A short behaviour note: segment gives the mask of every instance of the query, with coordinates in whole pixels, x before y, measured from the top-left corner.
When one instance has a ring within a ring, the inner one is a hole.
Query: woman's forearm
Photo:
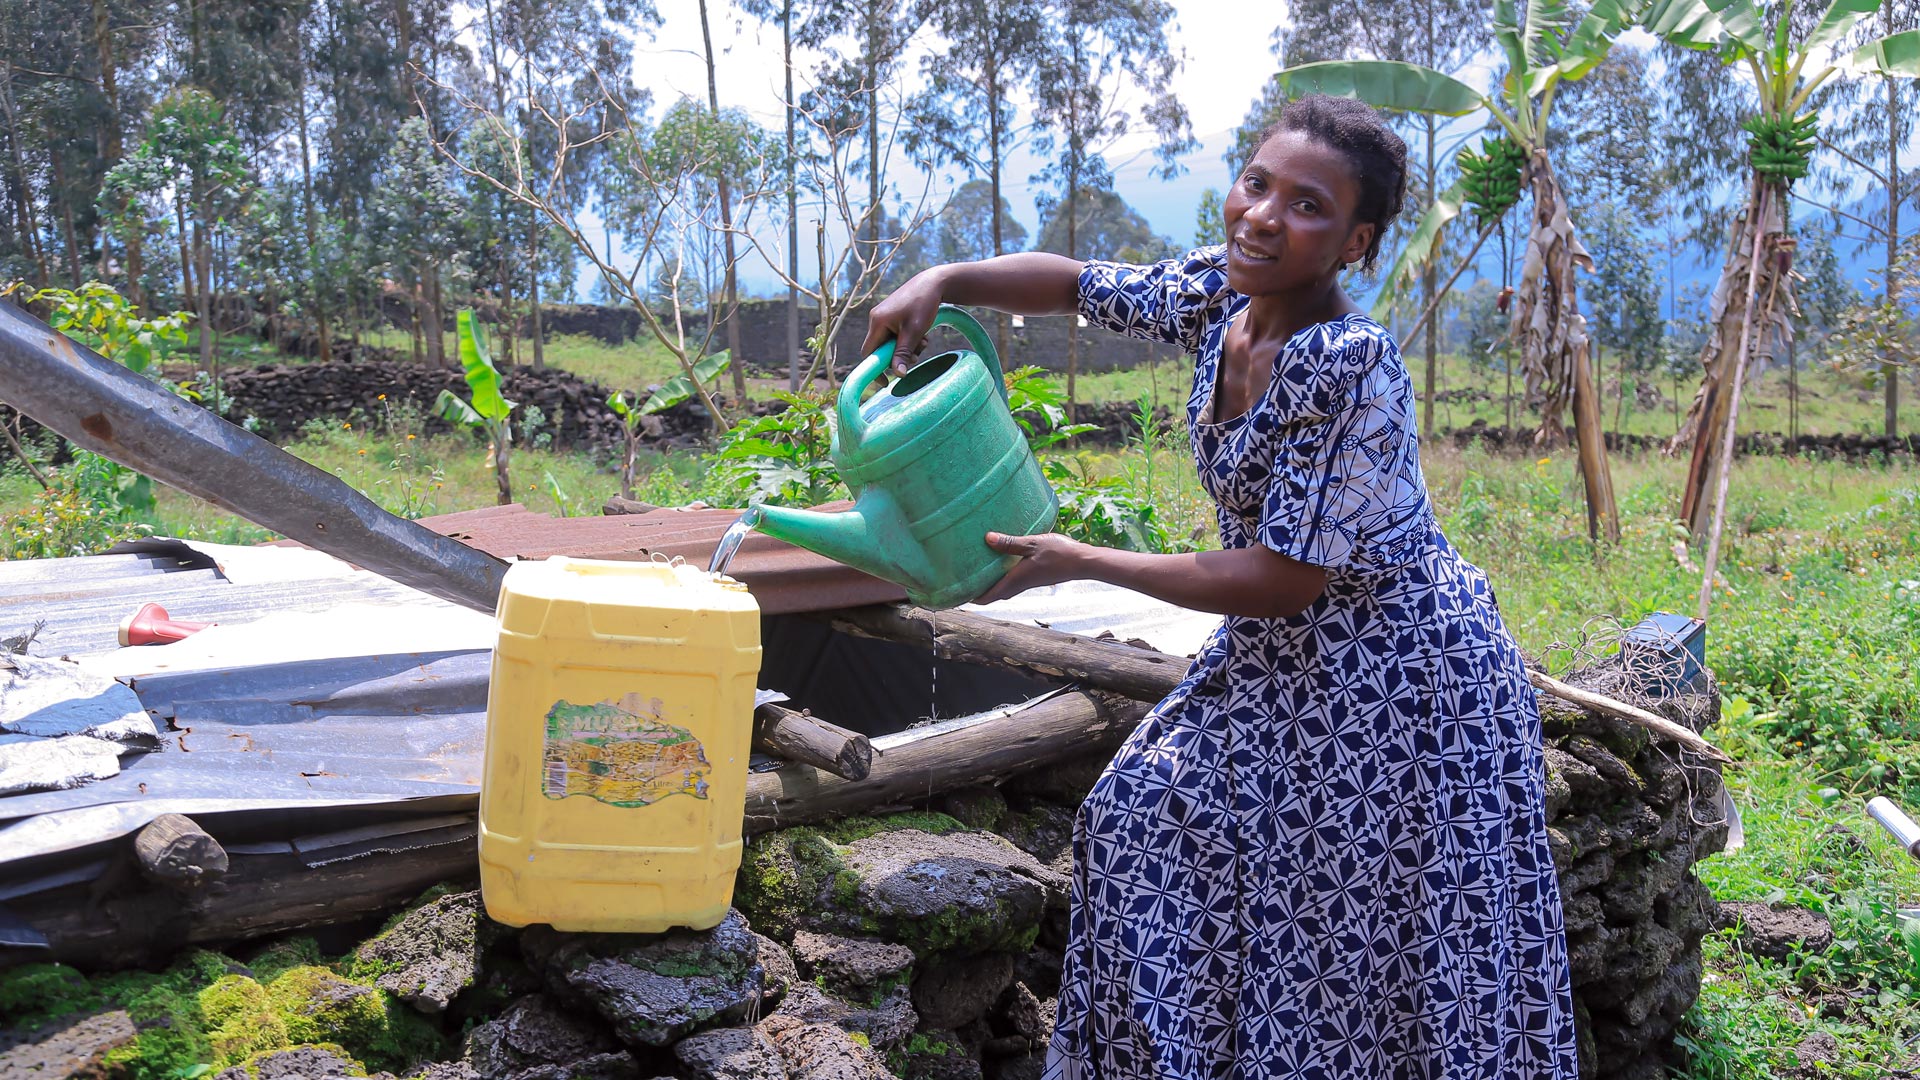
[[[1081,545],[1078,555],[1083,576],[1130,589],[1191,610],[1255,618],[1284,618],[1300,613],[1318,599],[1325,585],[1324,569],[1296,561],[1263,547],[1184,554],[1148,554]]]
[[[973,262],[944,265],[929,272],[940,276],[942,302],[959,305],[985,307],[1013,314],[1038,316],[1074,314],[1077,310],[1078,283],[1082,262],[1047,252],[1022,252]]]

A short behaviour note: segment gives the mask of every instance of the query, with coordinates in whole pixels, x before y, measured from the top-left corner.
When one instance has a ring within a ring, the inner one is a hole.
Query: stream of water
[[[725,574],[749,532],[755,528],[763,515],[758,507],[751,507],[729,527],[720,540],[710,561],[708,571],[712,574]]]

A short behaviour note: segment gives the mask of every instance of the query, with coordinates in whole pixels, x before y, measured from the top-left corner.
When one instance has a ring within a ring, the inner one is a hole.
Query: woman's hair
[[[1372,222],[1377,228],[1360,267],[1369,273],[1375,268],[1383,238],[1402,210],[1407,184],[1407,147],[1403,140],[1386,126],[1372,107],[1351,98],[1311,95],[1285,102],[1279,117],[1260,134],[1260,145],[1280,132],[1301,132],[1343,153],[1354,168],[1361,192],[1355,212],[1356,223]]]

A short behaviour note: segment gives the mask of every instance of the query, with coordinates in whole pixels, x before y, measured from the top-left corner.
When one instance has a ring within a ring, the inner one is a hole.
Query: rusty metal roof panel
[[[499,557],[531,559],[558,555],[611,560],[639,560],[661,555],[705,566],[724,531],[739,517],[740,511],[729,509],[664,509],[644,514],[557,518],[514,504],[420,519],[422,525]],[[901,587],[756,532],[744,541],[728,573],[747,584],[765,614],[791,614],[902,600],[905,595]],[[820,507],[827,512],[844,509],[850,504],[843,502]]]

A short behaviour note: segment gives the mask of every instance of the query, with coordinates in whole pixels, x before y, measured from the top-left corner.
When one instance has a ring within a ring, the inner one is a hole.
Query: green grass
[[[1883,429],[1883,385],[1869,375],[1817,367],[1809,370],[1803,359],[1799,380],[1798,425],[1804,434],[1879,434]],[[1172,361],[1125,370],[1078,376],[1076,398],[1082,402],[1149,400],[1182,414],[1191,388],[1192,363]],[[1441,429],[1468,427],[1478,419],[1497,427],[1506,421],[1505,373],[1455,355],[1442,355],[1435,385],[1442,392],[1465,390],[1487,393],[1487,401],[1435,401],[1435,425]],[[1660,407],[1640,410],[1633,404],[1635,375],[1629,382],[1624,408],[1618,401],[1618,377],[1610,367],[1602,374],[1608,385],[1603,411],[1606,430],[1666,438],[1675,432],[1675,387],[1671,378],[1657,378],[1653,387],[1663,396]],[[1784,365],[1773,365],[1749,383],[1743,394],[1740,430],[1787,433],[1789,426],[1789,382]],[[1920,429],[1920,395],[1911,380],[1901,389],[1901,430]],[[1514,412],[1517,426],[1530,422],[1523,381],[1516,374]],[[1418,394],[1424,390],[1423,357],[1411,355],[1406,358]],[[1684,416],[1697,380],[1685,379],[1678,389],[1678,408]]]

